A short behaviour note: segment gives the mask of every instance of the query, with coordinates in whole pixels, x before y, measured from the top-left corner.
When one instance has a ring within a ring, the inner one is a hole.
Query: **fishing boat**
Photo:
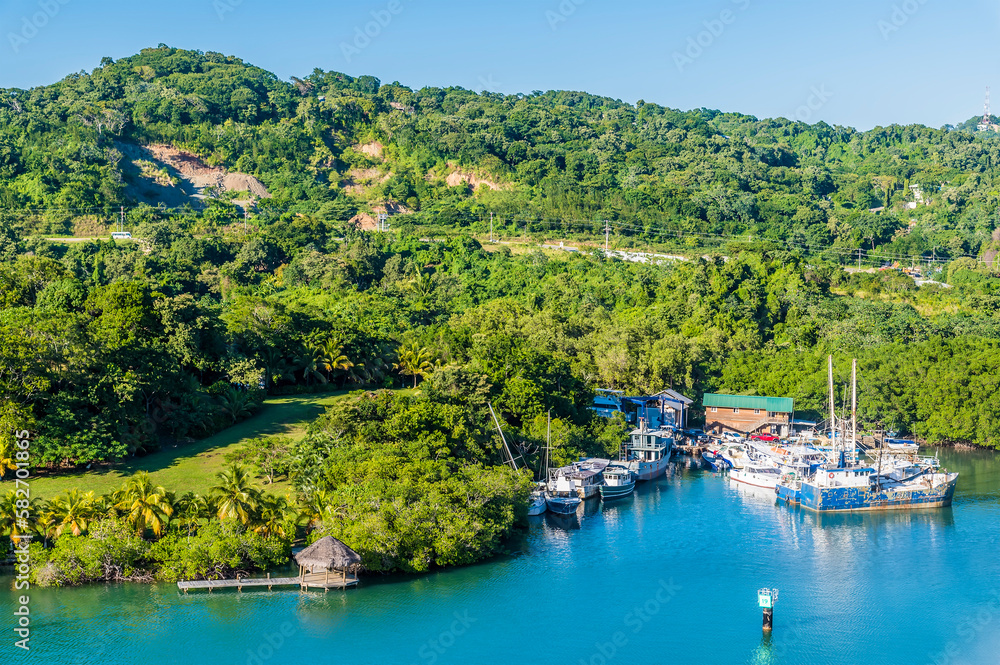
[[[729,476],[732,481],[755,487],[774,490],[781,477],[782,471],[776,466],[757,463],[746,464],[742,469],[735,469],[730,472]]]
[[[835,431],[839,422],[843,429],[843,437],[830,436],[835,444],[829,462],[819,467],[811,479],[801,481],[798,491],[799,504],[804,508],[819,512],[889,510],[951,506],[959,474],[949,473],[937,463],[918,459],[887,461],[884,451],[879,452],[876,467],[856,464],[855,456],[857,437],[857,361],[852,362],[851,419],[837,419],[834,404],[832,355],[828,361],[831,430]],[[775,490],[780,497],[782,490]]]
[[[636,476],[640,480],[650,480],[663,475],[669,463],[674,441],[673,432],[663,429],[648,430],[644,419],[640,419],[640,427],[630,433],[630,440],[627,447],[628,459],[637,462]]]
[[[600,492],[603,499],[607,500],[626,497],[632,494],[635,488],[636,478],[633,472],[628,466],[615,463],[607,465],[603,472],[603,477],[604,481],[600,488]]]
[[[800,503],[802,507],[818,512],[908,509],[924,507],[942,507],[951,505],[959,474],[915,466],[895,469],[885,474],[880,473],[873,467],[821,467],[812,480],[801,482]]]

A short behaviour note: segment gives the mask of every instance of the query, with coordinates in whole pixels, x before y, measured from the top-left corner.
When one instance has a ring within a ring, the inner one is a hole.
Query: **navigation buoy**
[[[758,603],[763,612],[763,631],[769,633],[772,631],[773,621],[773,608],[778,596],[778,589],[772,589],[764,588],[758,590]]]

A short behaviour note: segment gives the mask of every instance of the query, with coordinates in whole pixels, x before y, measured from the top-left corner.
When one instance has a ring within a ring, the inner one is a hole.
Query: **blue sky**
[[[981,112],[986,85],[995,88],[996,110],[1000,115],[1000,52],[995,46],[1000,30],[1000,3],[975,0],[836,1],[744,0],[679,1],[671,0],[511,0],[484,3],[422,0],[363,0],[356,2],[233,0],[174,0],[167,2],[121,0],[1,0],[0,5],[0,87],[28,87],[52,82],[71,72],[95,68],[103,56],[122,57],[159,43],[236,55],[283,77],[308,75],[314,67],[356,75],[373,74],[385,82],[397,80],[412,87],[453,85],[508,93],[555,89],[583,90],[632,102],[642,99],[680,109],[707,107],[768,117],[783,116],[863,128],[894,123],[921,123],[934,127],[963,121]]]

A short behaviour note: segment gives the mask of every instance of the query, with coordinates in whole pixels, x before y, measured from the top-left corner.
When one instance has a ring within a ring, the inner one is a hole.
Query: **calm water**
[[[374,580],[348,592],[261,591],[179,595],[174,585],[130,585],[31,591],[34,628],[30,659],[1,657],[0,662],[120,664],[369,663],[375,664],[530,663],[561,665],[630,663],[921,664],[1000,663],[1000,459],[985,453],[942,452],[944,465],[962,472],[953,508],[913,513],[823,516],[775,505],[772,493],[744,490],[711,473],[678,465],[669,478],[643,484],[635,497],[610,506],[590,505],[582,519],[535,518],[517,553],[486,564],[418,577]],[[772,639],[763,640],[755,590],[764,585],[780,589]],[[14,652],[8,636],[1,653]]]

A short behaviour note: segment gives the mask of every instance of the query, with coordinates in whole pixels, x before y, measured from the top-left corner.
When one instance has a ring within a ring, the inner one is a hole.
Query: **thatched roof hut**
[[[327,535],[295,555],[296,562],[311,573],[319,571],[346,570],[357,567],[361,562],[361,557],[352,549],[339,540]]]

